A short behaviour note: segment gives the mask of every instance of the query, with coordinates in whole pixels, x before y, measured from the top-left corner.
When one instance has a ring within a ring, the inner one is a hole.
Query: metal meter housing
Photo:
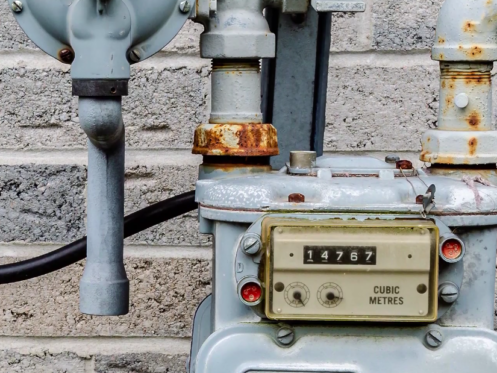
[[[362,222],[355,220],[346,221],[338,219],[324,220],[318,222],[306,219],[281,219],[268,217],[262,221],[262,236],[265,249],[265,258],[264,262],[266,290],[265,315],[270,319],[279,320],[378,321],[413,322],[431,322],[437,320],[438,258],[439,230],[433,222],[421,220],[370,220]]]

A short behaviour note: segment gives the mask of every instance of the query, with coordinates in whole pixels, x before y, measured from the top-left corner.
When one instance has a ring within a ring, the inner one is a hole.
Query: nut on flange
[[[277,130],[270,124],[256,124],[203,124],[196,128],[194,139],[193,153],[211,156],[271,156],[279,154],[277,138]]]

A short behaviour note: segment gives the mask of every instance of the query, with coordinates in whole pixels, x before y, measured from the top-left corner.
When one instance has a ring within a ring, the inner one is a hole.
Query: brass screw
[[[140,51],[137,49],[133,49],[129,54],[129,59],[133,62],[139,62],[141,59]]]

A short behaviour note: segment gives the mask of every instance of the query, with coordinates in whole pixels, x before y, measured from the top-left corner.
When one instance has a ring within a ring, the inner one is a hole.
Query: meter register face
[[[437,313],[438,231],[436,225],[430,222],[409,220],[393,221],[352,222],[331,220],[323,222],[290,220],[284,221],[269,218],[263,223],[266,239],[266,314],[272,320],[326,320],[407,321],[420,322],[435,321]]]

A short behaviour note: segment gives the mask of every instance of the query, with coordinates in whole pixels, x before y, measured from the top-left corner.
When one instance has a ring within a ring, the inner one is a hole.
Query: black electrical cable
[[[41,276],[61,269],[86,258],[86,236],[61,248],[40,256],[23,261],[0,266],[0,284],[4,284],[22,281]],[[191,191],[168,199],[147,207],[129,215],[124,218],[124,238],[131,236],[153,226],[197,209],[197,205],[195,202],[195,192]]]

